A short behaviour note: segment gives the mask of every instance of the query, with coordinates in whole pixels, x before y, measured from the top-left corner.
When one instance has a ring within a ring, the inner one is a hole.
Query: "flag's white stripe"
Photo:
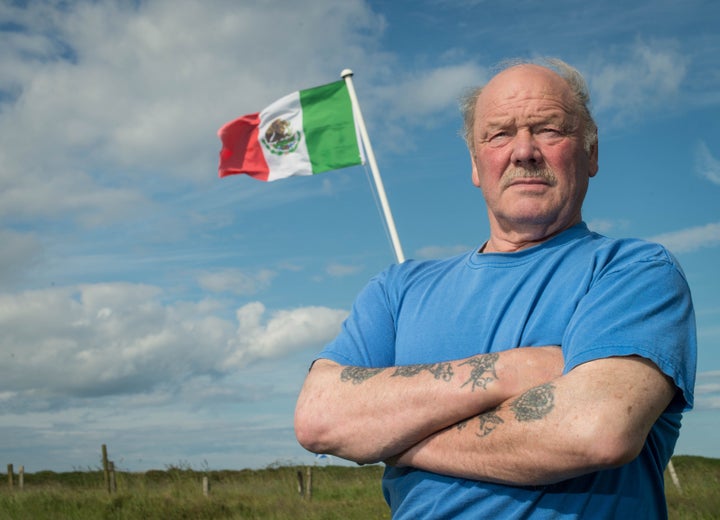
[[[302,124],[302,108],[300,103],[299,92],[295,92],[276,101],[264,109],[260,114],[259,139],[264,137],[269,126],[278,118],[289,122],[293,132],[301,132],[300,144],[293,152],[280,155],[271,152],[260,142],[270,172],[268,182],[292,175],[312,175],[312,170]]]

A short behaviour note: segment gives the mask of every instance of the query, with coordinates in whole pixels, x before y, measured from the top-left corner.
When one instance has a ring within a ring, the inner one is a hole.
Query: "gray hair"
[[[584,128],[583,144],[585,149],[588,153],[598,140],[598,130],[590,110],[590,98],[588,86],[585,80],[578,70],[558,58],[543,58],[539,60],[512,59],[503,61],[496,67],[498,73],[514,66],[533,64],[542,66],[555,72],[568,83],[575,100],[577,113],[580,117]],[[477,100],[485,85],[469,90],[460,100],[460,108],[463,119],[463,126],[462,135],[470,151],[474,151],[474,134],[475,108]]]

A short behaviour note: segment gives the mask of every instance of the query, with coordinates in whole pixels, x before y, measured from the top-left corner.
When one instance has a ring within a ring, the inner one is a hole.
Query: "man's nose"
[[[542,156],[536,142],[535,138],[529,130],[522,130],[517,132],[514,139],[511,159],[513,164],[517,166],[536,166],[541,162]]]

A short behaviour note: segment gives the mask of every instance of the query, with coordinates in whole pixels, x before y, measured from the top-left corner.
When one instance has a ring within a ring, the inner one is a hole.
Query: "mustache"
[[[551,185],[555,185],[557,181],[557,177],[553,171],[549,167],[534,168],[530,169],[519,167],[511,167],[503,175],[501,179],[501,188],[507,188],[514,180],[522,178],[530,178],[543,180],[547,182]]]

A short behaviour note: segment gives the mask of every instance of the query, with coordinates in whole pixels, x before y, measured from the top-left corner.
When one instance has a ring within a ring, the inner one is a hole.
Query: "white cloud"
[[[699,226],[662,234],[651,237],[648,240],[662,244],[675,253],[681,253],[694,251],[703,248],[715,247],[720,245],[720,222],[706,224],[703,226]]]
[[[40,242],[34,234],[23,234],[4,229],[0,229],[0,261],[0,286],[15,282],[21,279],[24,272],[38,260],[43,250]]]
[[[677,95],[686,76],[688,67],[685,57],[674,49],[674,44],[667,42],[656,42],[646,43],[638,40],[632,48],[622,50],[625,54],[622,59],[612,62],[595,63],[592,67],[588,79],[591,86],[594,108],[597,113],[611,109],[616,112],[616,119],[621,120],[628,117],[633,118],[663,103],[670,103]]]
[[[269,286],[272,280],[277,274],[273,271],[264,269],[252,274],[248,274],[238,269],[226,269],[215,272],[209,272],[203,273],[198,276],[198,282],[200,287],[208,291],[219,293],[226,292],[232,293],[238,295],[247,295],[254,294],[261,291]]]
[[[351,275],[360,272],[364,267],[360,265],[351,265],[334,263],[327,265],[326,270],[327,274],[333,277],[342,277]]]
[[[301,348],[312,346],[317,350],[337,333],[347,311],[318,307],[307,307],[271,312],[267,318],[265,307],[257,301],[237,309],[237,322],[220,317],[225,311],[220,302],[209,300],[164,304],[161,289],[147,285],[116,283],[87,285],[0,295],[0,355],[4,361],[0,366],[0,392],[6,405],[23,403],[25,409],[52,407],[57,399],[151,392],[161,387],[179,388],[185,380],[233,371],[258,358],[278,358]]]
[[[593,231],[602,234],[606,234],[618,229],[623,229],[628,227],[629,222],[624,220],[608,219],[593,219],[587,222],[588,228]]]
[[[3,7],[3,20],[22,29],[10,33],[0,51],[1,92],[14,93],[0,100],[0,214],[28,220],[60,216],[94,225],[118,219],[151,203],[154,192],[187,188],[187,183],[209,182],[214,176],[219,146],[216,132],[221,124],[244,113],[257,111],[273,100],[292,91],[338,79],[342,68],[353,67],[366,119],[378,121],[374,134],[376,143],[412,143],[412,125],[427,125],[457,117],[457,98],[463,89],[486,80],[487,70],[470,61],[421,69],[406,76],[396,64],[396,57],[377,48],[386,23],[363,0],[318,0],[303,6],[299,17],[297,2],[275,0],[249,5],[228,0],[120,2],[102,0],[73,2],[65,6],[49,2],[33,2],[22,8]],[[362,85],[373,84],[371,95],[362,92]]]
[[[0,58],[0,92],[12,94],[0,98],[0,174],[1,212],[27,218],[78,212],[90,221],[99,219],[92,214],[116,214],[142,204],[145,196],[138,194],[163,178],[194,180],[212,179],[219,146],[215,132],[224,121],[255,110],[287,92],[338,78],[343,67],[371,63],[380,68],[389,58],[373,51],[375,37],[383,30],[384,21],[359,0],[340,3],[320,0],[304,6],[300,17],[296,2],[277,0],[253,5],[224,0],[206,2],[155,0],[140,3],[104,0],[72,2],[68,5],[36,1],[20,8],[5,5],[0,13],[4,22],[22,29],[5,32]]]
[[[700,141],[696,147],[695,152],[695,157],[696,171],[703,177],[715,184],[720,185],[720,160],[714,157],[707,145],[704,141]]]
[[[695,390],[696,402],[696,409],[701,410],[716,410],[720,409],[720,371],[716,371],[698,372],[697,377]]]
[[[380,99],[385,116],[414,124],[431,124],[434,119],[427,116],[440,114],[446,119],[454,118],[458,120],[458,99],[467,89],[483,83],[488,80],[488,71],[474,62],[466,62],[457,64],[425,69],[396,80],[387,86],[374,88],[374,94]]]
[[[313,306],[287,310],[276,311],[266,318],[266,308],[261,302],[254,302],[241,307],[236,313],[239,326],[233,346],[233,352],[222,365],[227,368],[242,366],[253,359],[275,357],[309,346],[316,346],[318,350],[325,343],[338,334],[340,325],[347,315],[347,311]]]
[[[11,158],[6,164],[11,167],[0,171],[0,216],[10,216],[16,220],[52,217],[60,217],[64,214],[74,215],[78,221],[87,226],[95,226],[126,215],[130,207],[137,211],[149,204],[145,196],[135,190],[103,186],[90,176],[82,172],[69,170],[46,173],[32,166],[26,171],[27,175],[19,175],[12,167],[15,163]],[[2,171],[8,175],[3,178]],[[0,151],[0,159],[4,153]]]

